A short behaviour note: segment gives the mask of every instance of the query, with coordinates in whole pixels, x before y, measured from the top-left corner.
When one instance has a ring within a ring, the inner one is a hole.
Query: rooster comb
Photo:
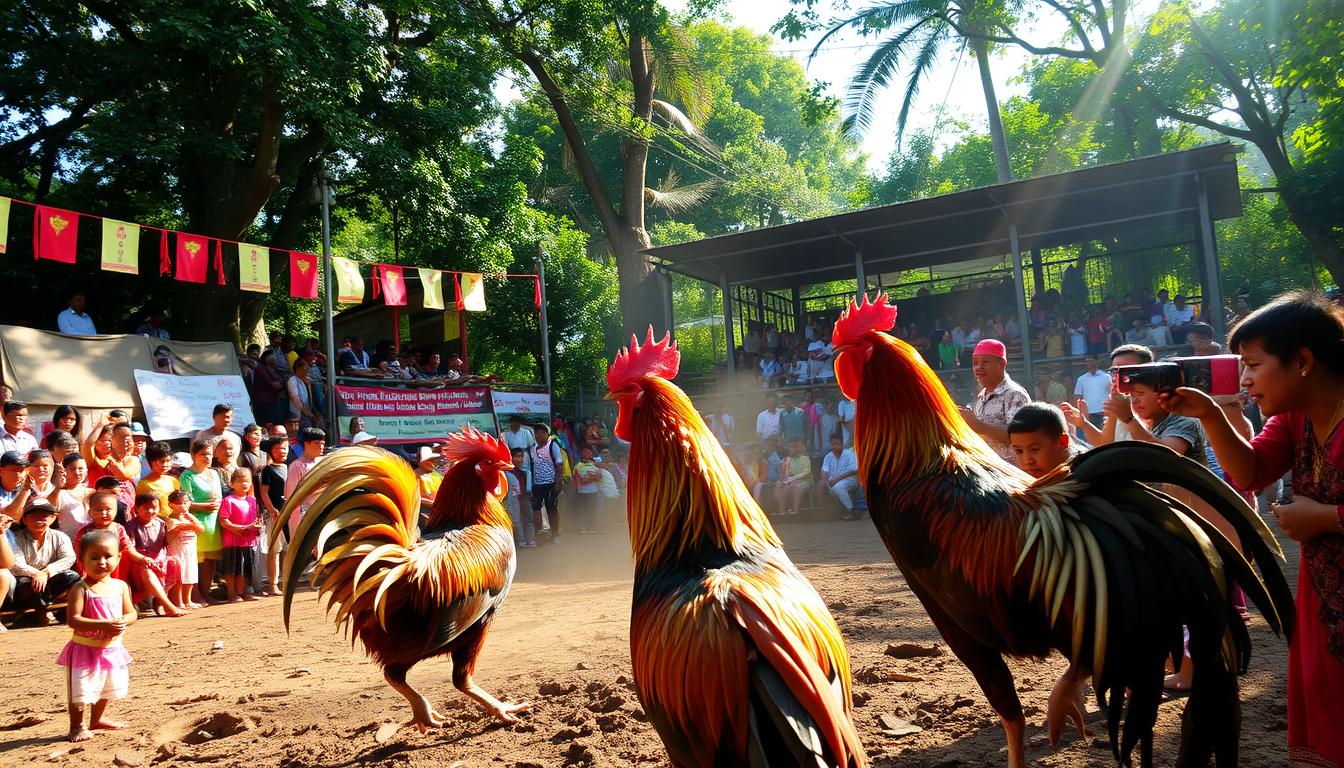
[[[482,458],[491,458],[505,463],[511,459],[511,452],[508,446],[501,440],[472,426],[468,426],[448,436],[445,453],[447,458],[454,463],[466,460],[478,460]]]
[[[654,377],[670,380],[677,375],[680,361],[680,352],[668,333],[660,340],[655,341],[653,329],[650,325],[643,347],[639,343],[637,336],[632,335],[630,346],[620,351],[608,371],[608,387],[611,392],[619,392],[640,379]]]
[[[895,325],[897,314],[896,306],[888,303],[888,297],[885,292],[878,292],[876,300],[870,301],[865,291],[861,303],[853,300],[837,321],[833,330],[832,343],[837,346],[855,342],[864,334],[870,331],[887,331]]]

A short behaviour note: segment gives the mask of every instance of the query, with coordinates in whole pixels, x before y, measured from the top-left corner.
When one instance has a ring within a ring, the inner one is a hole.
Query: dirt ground
[[[534,708],[523,724],[505,728],[488,720],[452,687],[448,659],[427,661],[413,670],[409,680],[450,716],[446,727],[427,734],[381,727],[409,719],[407,703],[385,685],[378,670],[333,629],[311,592],[297,596],[293,633],[285,634],[279,599],[204,609],[181,619],[148,618],[131,627],[126,642],[134,657],[130,698],[111,704],[108,715],[128,721],[127,731],[102,733],[83,745],[67,744],[63,677],[54,660],[69,634],[64,628],[14,630],[0,636],[7,671],[0,679],[0,752],[8,765],[186,765],[198,763],[296,768],[351,766],[667,766],[657,735],[643,717],[630,680],[627,640],[631,569],[626,538],[615,533],[605,536],[567,536],[560,545],[522,552],[515,587],[495,624],[479,664],[478,682],[501,698],[532,701]],[[855,671],[855,719],[873,765],[905,768],[1004,765],[1003,730],[968,672],[949,652],[888,558],[869,521],[855,523],[796,523],[779,527],[791,556],[827,600],[844,632]],[[1243,766],[1284,767],[1286,646],[1257,618],[1251,632],[1256,644],[1250,673],[1243,677]],[[1055,751],[1046,746],[1042,723],[1046,694],[1064,663],[1058,659],[1012,663],[1028,716],[1029,762],[1036,766],[1111,766],[1094,702],[1090,738],[1082,740],[1074,733]],[[1163,704],[1159,720],[1158,765],[1173,765],[1183,701]],[[884,653],[889,645],[903,642],[934,649],[937,655],[899,660]],[[899,738],[884,733],[883,715],[924,727]]]

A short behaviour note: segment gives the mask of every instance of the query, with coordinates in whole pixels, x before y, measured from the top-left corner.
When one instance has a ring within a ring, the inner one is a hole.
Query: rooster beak
[[[617,401],[619,397],[617,393],[613,392],[608,392],[603,398],[604,400],[609,401]]]

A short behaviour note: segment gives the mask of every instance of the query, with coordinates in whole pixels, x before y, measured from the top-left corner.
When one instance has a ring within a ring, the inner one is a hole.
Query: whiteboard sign
[[[539,416],[543,421],[549,418],[551,404],[549,392],[512,392],[492,390],[493,407],[497,417],[501,418],[513,415],[520,415],[526,420],[534,420]]]
[[[233,418],[229,430],[241,433],[244,426],[254,421],[247,389],[241,376],[231,375],[180,376],[135,369],[134,373],[141,402],[145,412],[151,436],[157,441],[194,436],[199,431],[213,425],[213,410],[217,404],[224,403],[233,407]]]

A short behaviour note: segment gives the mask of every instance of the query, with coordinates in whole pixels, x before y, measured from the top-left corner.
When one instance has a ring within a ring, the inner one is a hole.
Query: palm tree
[[[932,66],[950,45],[969,48],[977,62],[986,105],[996,171],[999,182],[1011,181],[1012,173],[1007,143],[990,69],[989,44],[983,31],[994,29],[1005,9],[1001,0],[898,0],[869,6],[851,17],[834,22],[814,47],[809,59],[815,57],[830,37],[848,29],[864,36],[888,34],[850,80],[845,103],[845,129],[853,135],[869,128],[876,94],[891,83],[907,59],[911,68],[907,76],[903,103],[897,119],[899,140],[904,131],[913,101]]]

